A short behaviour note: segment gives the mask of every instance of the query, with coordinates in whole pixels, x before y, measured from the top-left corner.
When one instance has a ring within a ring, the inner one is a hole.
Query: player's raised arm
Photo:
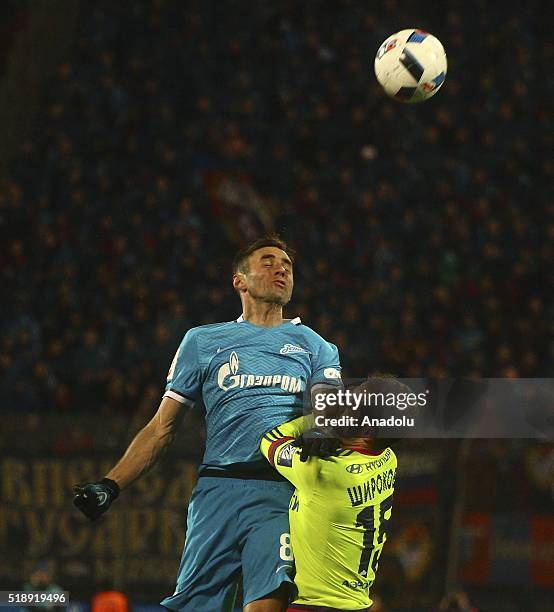
[[[152,468],[162,453],[174,441],[178,428],[186,413],[186,405],[168,397],[164,397],[155,415],[150,421],[135,437],[121,459],[111,471],[107,474],[106,478],[115,481],[121,489],[125,488],[146,472]]]
[[[174,358],[169,371],[164,396],[156,413],[150,421],[135,437],[119,462],[101,481],[74,486],[74,503],[89,519],[94,520],[103,514],[117,497],[120,491],[153,467],[162,453],[174,440],[177,430],[186,412],[200,392],[202,374],[198,358],[196,336],[191,329],[185,336]]]
[[[89,518],[94,521],[106,511],[119,494],[120,490],[126,487],[153,467],[163,452],[173,442],[178,428],[186,412],[186,405],[168,397],[164,397],[156,413],[149,423],[136,435],[121,459],[107,475],[99,482],[77,485],[73,488],[75,493],[74,504]]]

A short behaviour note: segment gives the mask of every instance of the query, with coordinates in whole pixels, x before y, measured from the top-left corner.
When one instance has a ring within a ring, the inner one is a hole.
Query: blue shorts
[[[289,532],[288,507],[293,488],[288,482],[211,477],[201,477],[191,497],[188,510],[186,542],[179,569],[175,593],[160,603],[171,610],[191,612],[225,612],[232,610],[238,582],[242,572],[244,604],[264,597],[276,589],[284,582],[292,582],[293,563]]]

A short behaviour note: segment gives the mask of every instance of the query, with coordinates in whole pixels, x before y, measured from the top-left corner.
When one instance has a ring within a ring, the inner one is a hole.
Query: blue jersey
[[[279,326],[268,328],[254,325],[240,318],[235,321],[195,327],[187,332],[176,354],[170,369],[164,397],[170,397],[189,406],[201,397],[206,409],[207,440],[202,466],[225,468],[238,464],[253,467],[264,465],[259,449],[259,440],[263,433],[302,414],[304,391],[319,383],[340,385],[340,365],[337,347],[326,341],[309,327],[302,325],[299,318],[284,322]]]

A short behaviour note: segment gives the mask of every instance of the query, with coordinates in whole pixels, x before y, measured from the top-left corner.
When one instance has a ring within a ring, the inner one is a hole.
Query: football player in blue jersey
[[[74,504],[93,520],[105,512],[120,492],[153,466],[160,454],[172,441],[187,409],[201,397],[205,406],[207,434],[205,453],[199,469],[199,478],[189,503],[186,540],[174,594],[161,601],[166,608],[194,612],[217,612],[232,609],[239,579],[242,574],[244,611],[249,612],[281,612],[287,605],[293,563],[288,521],[288,506],[292,491],[290,484],[270,468],[260,453],[259,440],[262,434],[301,415],[304,391],[341,386],[338,349],[301,322],[299,318],[283,319],[283,308],[290,300],[293,288],[293,262],[285,243],[276,237],[267,237],[257,241],[238,253],[233,266],[233,285],[242,302],[242,315],[234,321],[192,328],[186,333],[170,368],[165,392],[155,416],[136,436],[120,461],[100,482],[76,486]]]

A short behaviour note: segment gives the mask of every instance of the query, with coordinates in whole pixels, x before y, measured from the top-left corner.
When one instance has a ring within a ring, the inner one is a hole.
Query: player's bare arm
[[[186,412],[185,405],[169,397],[164,397],[156,413],[149,423],[136,435],[121,459],[116,465],[105,477],[116,482],[120,489],[125,488],[153,467],[160,456],[174,441],[178,428],[181,423]]]
[[[111,504],[117,497],[121,489],[126,487],[153,467],[163,452],[173,442],[178,428],[184,417],[186,410],[184,405],[169,397],[164,397],[156,413],[149,423],[136,435],[121,459],[111,471],[101,481],[82,485],[75,485],[74,490],[75,494],[74,503],[89,519],[95,520],[108,510]]]

